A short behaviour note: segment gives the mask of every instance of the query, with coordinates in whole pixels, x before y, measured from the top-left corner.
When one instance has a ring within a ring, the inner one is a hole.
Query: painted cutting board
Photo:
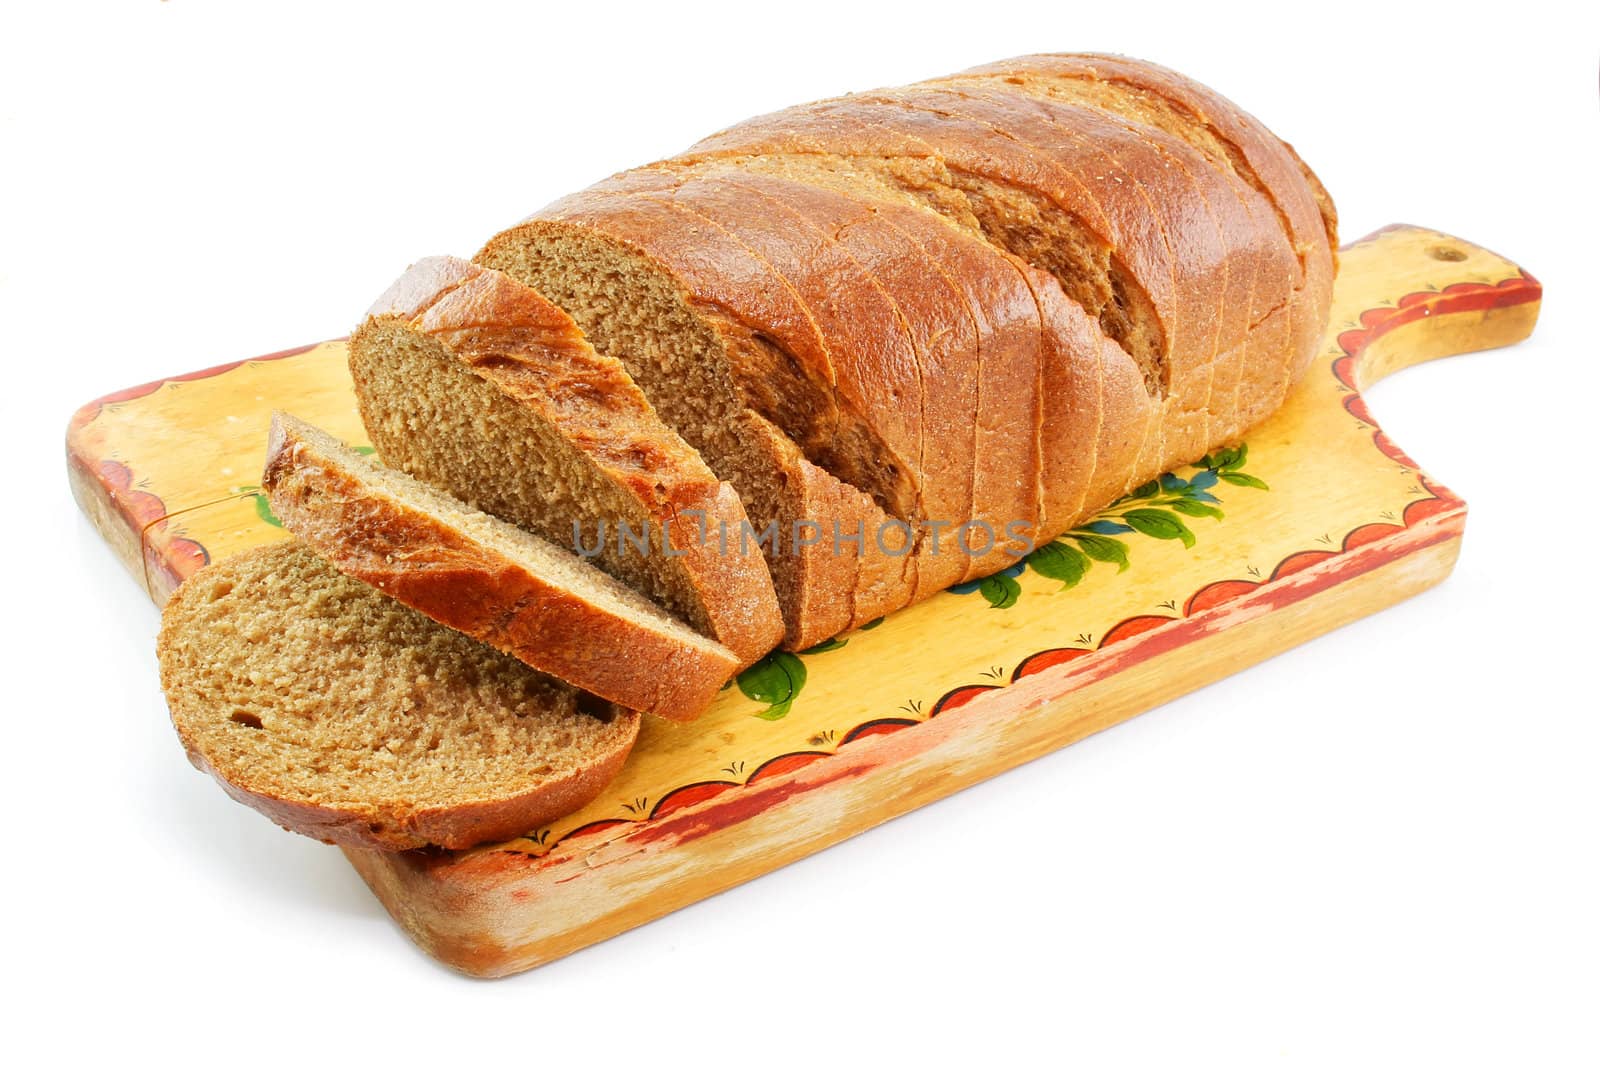
[[[431,955],[472,975],[502,975],[536,966],[710,895],[1118,722],[1435,584],[1454,564],[1466,514],[1464,502],[1429,477],[1377,427],[1360,390],[1390,372],[1431,358],[1514,343],[1529,335],[1538,314],[1541,286],[1513,263],[1458,239],[1414,227],[1391,227],[1345,248],[1324,348],[1282,410],[1243,441],[1151,483],[1002,574],[937,596],[855,633],[797,654],[776,653],[744,673],[701,720],[685,726],[649,721],[628,764],[610,789],[579,813],[511,841],[465,852],[346,853],[401,926]],[[282,407],[364,445],[341,342],[329,342],[128,389],[87,405],[72,418],[68,439],[69,472],[79,504],[157,604],[205,563],[284,536],[257,489],[270,410]]]

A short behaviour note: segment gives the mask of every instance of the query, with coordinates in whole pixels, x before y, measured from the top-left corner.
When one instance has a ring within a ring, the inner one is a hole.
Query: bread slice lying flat
[[[739,665],[733,652],[696,632],[643,596],[571,553],[357,453],[310,424],[281,413],[274,417],[263,480],[274,511],[287,527],[344,573],[367,583],[433,619],[518,658],[529,665],[622,706],[683,722],[701,714]]]
[[[255,549],[204,568],[185,582],[165,607],[158,646],[161,677],[175,727],[192,763],[213,775],[230,795],[285,827],[332,844],[398,850],[430,845],[459,848],[516,835],[577,809],[597,795],[620,769],[638,734],[639,716],[574,689],[433,621],[334,569],[297,541]]]

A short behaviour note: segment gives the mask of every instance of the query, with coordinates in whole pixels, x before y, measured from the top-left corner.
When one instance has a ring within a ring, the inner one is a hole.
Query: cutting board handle
[[[1337,348],[1335,371],[1347,386],[1359,392],[1398,370],[1443,357],[1513,345],[1528,337],[1536,325],[1543,287],[1527,272],[1505,257],[1459,238],[1422,227],[1392,224],[1341,248],[1341,280],[1359,279],[1360,284],[1338,286],[1327,343]],[[1428,328],[1397,333],[1400,327],[1425,321]]]

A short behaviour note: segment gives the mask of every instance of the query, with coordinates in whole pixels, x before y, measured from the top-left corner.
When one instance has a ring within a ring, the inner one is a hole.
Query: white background
[[[1093,1062],[1591,1062],[1600,1057],[1597,907],[1596,499],[1597,22],[1592,5],[1276,5],[1248,14],[1213,4],[930,3],[880,15],[867,4],[608,5],[119,2],[7,4],[0,28],[0,320],[8,379],[0,404],[8,448],[5,814],[6,1042],[223,1060],[336,1056],[630,1062],[1045,1054]],[[1031,50],[1117,50],[1161,61],[1223,90],[1297,145],[1338,199],[1347,240],[1397,220],[1439,227],[1512,256],[1547,284],[1542,324],[1529,344],[1408,372],[1376,389],[1372,407],[1402,445],[1473,506],[1457,574],[1425,596],[751,884],[531,974],[490,984],[447,973],[404,940],[336,851],[278,831],[188,767],[166,721],[152,653],[157,616],[69,500],[60,449],[68,414],[82,401],[126,385],[340,334],[405,264],[424,253],[470,253],[497,227],[615,170],[665,155],[736,119],[805,99],[912,80]]]

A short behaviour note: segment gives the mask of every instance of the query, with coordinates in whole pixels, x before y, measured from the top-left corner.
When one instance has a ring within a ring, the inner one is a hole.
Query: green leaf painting
[[[1191,499],[1180,499],[1172,502],[1170,506],[1175,512],[1192,517],[1208,517],[1220,520],[1224,517],[1222,511],[1214,506]]]
[[[1248,446],[1244,442],[1234,447],[1221,449],[1202,458],[1196,466],[1213,471],[1236,470],[1245,464],[1248,454]]]
[[[1008,608],[1014,605],[1020,597],[1021,588],[1014,575],[1007,572],[1001,572],[982,579],[978,584],[980,593],[992,608]]]
[[[1041,547],[1027,557],[1027,564],[1036,573],[1043,577],[1062,581],[1062,588],[1071,588],[1077,585],[1086,574],[1091,566],[1091,560],[1083,551],[1064,540],[1058,540]]]
[[[1186,548],[1193,547],[1196,542],[1195,536],[1181,519],[1171,512],[1152,508],[1141,508],[1124,513],[1123,518],[1135,531],[1150,537],[1163,540],[1180,540]]]
[[[738,689],[749,699],[769,706],[755,716],[771,722],[786,717],[805,684],[808,672],[800,657],[788,651],[776,650],[740,673],[737,680]]]
[[[959,595],[977,592],[994,608],[1008,608],[1016,604],[1023,590],[1015,578],[1025,568],[1044,578],[1060,581],[1062,590],[1074,588],[1087,577],[1096,563],[1115,565],[1119,574],[1132,566],[1128,535],[1181,543],[1185,549],[1194,547],[1199,540],[1188,519],[1224,520],[1221,499],[1212,491],[1221,485],[1267,491],[1268,483],[1242,470],[1248,459],[1248,447],[1243,443],[1209,453],[1187,474],[1172,471],[1139,486],[1086,523],[1035,549],[1019,564],[991,577],[954,586],[948,591]]]
[[[1075,533],[1068,535],[1082,552],[1093,561],[1117,564],[1119,572],[1127,570],[1130,565],[1127,547],[1114,537],[1088,533]]]

